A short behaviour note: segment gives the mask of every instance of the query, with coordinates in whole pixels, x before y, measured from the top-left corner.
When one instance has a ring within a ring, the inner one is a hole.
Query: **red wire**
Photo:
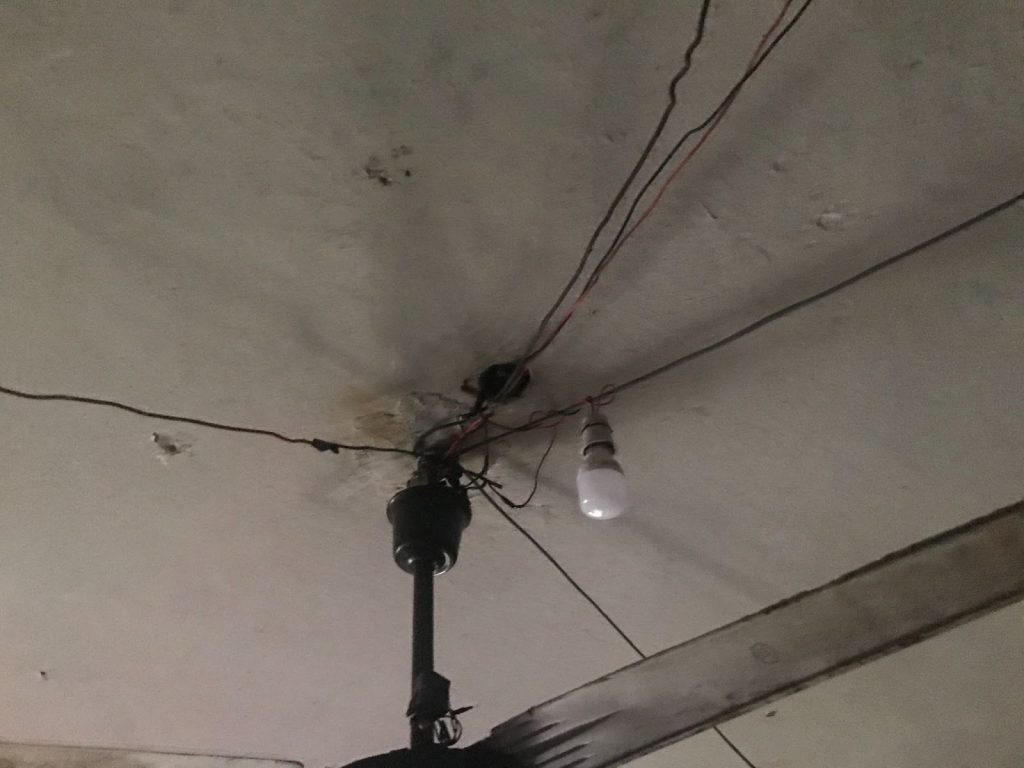
[[[527,363],[544,350],[562,330],[582,304],[596,284],[602,271],[650,215],[665,196],[665,192],[714,132],[736,99],[735,95],[724,103],[715,118],[657,191],[654,198],[633,225],[626,232],[621,240],[614,244],[605,257],[597,266],[583,290],[568,309],[543,344],[526,358]],[[768,41],[782,21],[794,0],[785,0],[774,21],[762,37],[746,68],[748,72],[753,68]],[[471,421],[444,453],[445,458],[452,456],[464,441],[487,422],[489,415],[482,414]],[[577,403],[579,407],[588,402],[593,403],[593,397],[582,397]]]
[[[455,453],[455,449],[468,437],[479,428],[483,425],[486,418],[482,415],[476,417],[462,432],[449,446],[445,453],[443,458],[446,459],[450,456]]]
[[[667,189],[674,181],[696,153],[713,133],[735,101],[735,95],[721,109],[698,141],[678,164],[659,189],[655,197],[639,218],[624,235],[620,241],[614,246],[614,255],[649,216],[658,205]],[[748,64],[747,71],[754,65],[767,43],[768,39],[778,27],[792,2],[792,0],[785,1],[778,15],[761,39]]]
[[[652,213],[661,201],[666,191],[713,133],[735,101],[734,96],[723,105],[697,142],[681,160],[662,184],[654,198],[637,220],[612,247],[610,251],[594,271],[584,288],[543,344],[527,360],[531,360],[552,342],[579,308],[596,283],[600,275],[614,256]],[[753,67],[771,36],[780,25],[793,1],[785,0],[779,13],[761,38],[748,64],[747,72]]]

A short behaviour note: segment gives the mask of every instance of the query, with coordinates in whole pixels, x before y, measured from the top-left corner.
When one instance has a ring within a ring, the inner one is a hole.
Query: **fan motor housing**
[[[414,573],[416,561],[426,559],[432,562],[436,576],[450,569],[457,561],[462,532],[469,524],[471,517],[470,505],[466,493],[462,489],[439,483],[408,486],[393,496],[387,505],[387,516],[393,528],[393,556],[396,563],[403,571]]]

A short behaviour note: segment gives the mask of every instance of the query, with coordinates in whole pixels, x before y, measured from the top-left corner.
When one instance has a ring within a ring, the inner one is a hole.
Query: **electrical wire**
[[[607,613],[566,570],[546,548],[521,524],[492,498],[485,490],[481,489],[480,493],[497,511],[508,522],[536,548],[575,590],[579,594],[587,601],[630,647],[640,658],[647,658],[640,649],[633,641]]]
[[[440,422],[432,426],[419,435],[415,440],[413,449],[419,456],[424,450],[426,438],[431,435],[443,430],[462,425],[468,419],[472,417],[474,411],[469,411],[451,420]]]
[[[755,764],[726,736],[719,726],[716,725],[711,728],[725,743],[733,753],[737,755],[747,768],[758,768]]]
[[[702,0],[693,37],[685,50],[681,67],[669,82],[668,101],[639,157],[615,195],[589,238],[577,267],[541,321],[517,362],[516,369],[509,379],[498,401],[515,385],[524,370],[533,348],[541,338],[549,322],[582,275],[600,237],[661,137],[668,122],[678,103],[677,87],[691,69],[693,56],[704,37],[711,0]]]
[[[537,550],[559,573],[573,589],[589,603],[605,622],[630,648],[641,661],[649,658],[625,631],[583,587],[579,584],[547,549],[518,521],[510,513],[504,509],[481,488],[480,492],[496,511],[525,538],[534,546]],[[749,768],[756,768],[746,755],[729,739],[725,735],[717,725],[711,728],[742,761]]]
[[[508,506],[515,509],[523,509],[531,503],[539,488],[540,475],[544,465],[556,442],[558,426],[565,417],[560,417],[554,426],[544,428],[551,429],[551,437],[534,470],[531,490],[525,499],[521,502],[514,502],[500,490],[503,485],[486,476],[486,468],[478,473],[462,471],[474,478],[474,483],[466,487],[475,490],[481,490],[486,486]],[[490,445],[485,445],[485,451],[489,451]]]
[[[769,28],[762,37],[744,74],[717,106],[701,123],[685,132],[654,171],[634,198],[612,242],[599,261],[580,294],[544,342],[528,354],[525,362],[530,363],[546,350],[570,320],[593,288],[602,273],[624,244],[650,215],[660,202],[666,190],[686,166],[691,158],[704,144],[721,121],[743,87],[800,19],[814,0],[806,0],[774,40],[766,46],[766,41],[782,21],[793,0],[787,0]],[[706,129],[705,133],[667,178],[651,203],[636,222],[630,228],[630,222],[643,197],[686,142],[693,136]]]
[[[516,360],[514,369],[499,393],[492,399],[492,408],[484,410],[482,401],[478,398],[475,407],[447,427],[463,423],[474,416],[478,418],[449,446],[449,453],[453,453],[461,443],[493,415],[495,407],[503,401],[521,379],[526,369],[527,362],[535,356],[534,349],[558,308],[581,277],[603,231],[626,196],[631,186],[650,156],[654,146],[661,137],[678,102],[677,88],[692,67],[694,53],[705,35],[712,0],[702,0],[693,36],[683,55],[683,64],[669,82],[669,99],[638,159],[617,192],[592,233],[579,263],[555,300],[542,319],[540,324],[520,355]],[[427,434],[444,427],[439,425],[429,430]],[[417,448],[427,435],[417,439]]]
[[[695,358],[731,343],[770,323],[846,288],[906,258],[970,228],[1024,200],[1024,191],[932,237],[918,243],[863,270],[844,280],[768,315],[719,340],[617,386],[604,388],[603,395],[611,396],[644,382]],[[641,660],[647,658],[643,651],[537,539],[504,508],[490,496],[481,484],[479,492],[497,512],[538,550],[580,596],[588,602]],[[580,407],[578,401],[574,405],[531,418],[526,424],[506,429],[496,440],[513,433],[539,427],[545,421],[553,416],[564,415]],[[757,767],[727,736],[717,724],[711,728],[747,768]],[[554,442],[554,435],[535,473],[535,489],[543,461]],[[503,495],[506,505],[513,506]]]
[[[51,401],[75,403],[112,408],[147,418],[171,422],[184,423],[221,431],[269,437],[290,444],[301,444],[310,446],[321,452],[359,451],[402,454],[415,456],[419,455],[416,451],[393,447],[342,443],[318,438],[291,437],[272,430],[233,425],[196,418],[147,410],[118,401],[93,397],[65,394],[45,394],[24,391],[0,385],[0,394],[33,401]]]
[[[498,396],[492,402],[492,407],[486,410],[478,407],[456,420],[460,425],[471,416],[477,416],[449,446],[446,455],[458,455],[460,446],[491,418],[494,411],[523,374],[527,364],[543,353],[566,325],[593,288],[601,274],[625,242],[650,215],[661,200],[667,187],[675,180],[692,157],[704,144],[724,117],[744,85],[799,20],[813,0],[806,0],[774,40],[767,42],[783,20],[792,2],[786,0],[754,51],[744,74],[710,115],[699,125],[685,133],[655,170],[633,200],[611,244],[599,261],[580,294],[558,324],[539,347],[535,347],[555,312],[581,276],[598,238],[649,156],[676,104],[676,85],[690,69],[693,52],[703,37],[708,4],[702,6],[695,35],[685,54],[683,66],[669,84],[669,102],[652,136],[624,184],[592,235],[577,268],[555,302],[546,314]],[[631,218],[643,196],[686,141],[705,127],[707,131],[669,176],[651,203],[632,227],[627,230]]]
[[[506,501],[512,507],[518,509],[524,508],[528,506],[538,491],[540,475],[544,465],[553,448],[557,438],[558,422],[552,427],[550,427],[551,435],[547,446],[542,454],[540,459],[536,466],[533,476],[532,486],[530,491],[524,501],[517,503]]]
[[[1024,200],[1024,191],[942,232],[878,262],[837,283],[809,295],[744,326],[730,334],[700,348],[608,389],[608,393],[615,394],[639,385],[675,368],[739,340],[763,327],[858,283],[903,260],[959,233]]]
[[[602,395],[615,395],[644,383],[678,367],[735,342],[756,331],[797,311],[820,301],[978,224],[1023,201],[1024,191],[1013,196],[935,235],[909,247],[870,266],[837,283],[804,297],[762,317],[721,338],[617,385],[607,386],[602,390]],[[554,417],[568,415],[579,409],[589,398],[582,398],[561,409],[553,409],[536,418],[532,418],[517,426],[506,429],[501,433],[473,443],[470,447],[477,448],[510,435],[539,428],[546,420]]]
[[[698,141],[677,165],[661,186],[652,201],[638,219],[627,231],[623,231],[630,220],[637,204],[658,174],[653,174],[649,181],[637,196],[612,243],[595,269],[587,284],[587,288],[592,288],[607,264],[618,252],[622,246],[651,214],[661,201],[666,190],[676,179],[692,158],[706,142],[721,122],[739,95],[739,89],[735,89],[719,106],[713,114],[714,118]],[[759,41],[748,63],[745,75],[750,75],[760,64],[770,51],[764,51],[769,39],[775,32],[784,19],[794,0],[785,0],[778,13]],[[810,4],[808,0],[778,37],[772,44],[772,49],[779,43],[787,32],[793,27]],[[666,159],[669,162],[684,142],[679,142]]]

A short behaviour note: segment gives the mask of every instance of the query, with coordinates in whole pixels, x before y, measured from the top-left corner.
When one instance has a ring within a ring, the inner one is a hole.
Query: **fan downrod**
[[[388,503],[387,514],[393,530],[392,550],[394,559],[399,568],[413,576],[413,600],[411,697],[407,712],[410,725],[410,747],[416,753],[442,749],[457,741],[460,727],[451,706],[449,695],[450,681],[434,670],[434,614],[433,581],[435,576],[450,570],[457,561],[462,532],[470,523],[471,511],[466,491],[458,484],[461,472],[457,462],[437,455],[429,455],[420,459],[417,469],[405,488],[394,495]]]

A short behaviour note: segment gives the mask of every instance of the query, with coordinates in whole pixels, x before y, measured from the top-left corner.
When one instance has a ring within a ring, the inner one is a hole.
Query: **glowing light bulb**
[[[577,473],[577,487],[580,509],[587,516],[594,519],[609,519],[617,517],[627,511],[629,504],[628,486],[621,465],[614,457],[615,449],[607,419],[594,409],[585,419],[582,431],[582,463]]]

